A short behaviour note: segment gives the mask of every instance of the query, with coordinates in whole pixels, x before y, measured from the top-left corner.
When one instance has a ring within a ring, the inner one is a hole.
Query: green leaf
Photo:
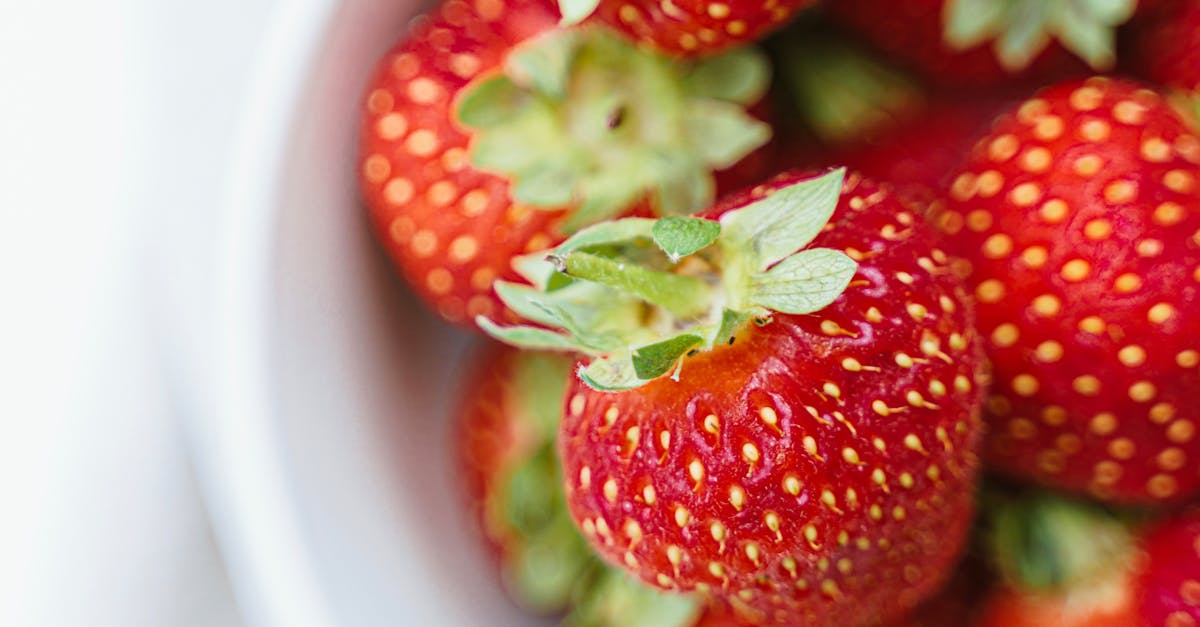
[[[515,272],[535,287],[541,290],[549,290],[551,278],[555,276],[562,276],[550,262],[546,260],[547,251],[541,251],[512,258],[511,265]]]
[[[698,160],[699,148],[695,154],[687,156],[676,155],[674,159],[669,159],[662,154],[651,167],[655,173],[654,179],[657,185],[653,198],[658,215],[681,215],[693,213],[710,205],[715,194],[715,181],[708,168]]]
[[[687,109],[684,120],[688,140],[705,166],[702,172],[711,169],[725,169],[735,164],[743,157],[768,142],[771,136],[770,126],[748,114],[738,105],[714,100],[697,102]]]
[[[693,334],[684,334],[652,344],[640,347],[635,349],[631,360],[636,376],[643,380],[651,380],[664,374],[672,368],[683,355],[703,342],[703,337]]]
[[[594,359],[588,366],[579,371],[578,376],[584,383],[593,389],[600,391],[618,391],[638,388],[646,382],[638,377],[630,356],[623,357],[607,357]]]
[[[971,48],[995,37],[1002,32],[1007,24],[1007,8],[1008,0],[948,0],[943,7],[944,40],[952,49],[961,50]]]
[[[563,29],[550,31],[518,46],[509,54],[505,66],[505,74],[518,85],[532,89],[552,99],[559,99],[565,96],[573,65],[584,40],[579,31],[575,29]]]
[[[570,276],[596,282],[616,288],[652,304],[660,306],[681,318],[690,318],[701,314],[707,309],[712,296],[710,286],[699,278],[656,271],[582,252],[571,252],[561,259],[561,268]]]
[[[690,255],[711,245],[718,239],[720,232],[720,223],[710,220],[696,218],[672,216],[657,220],[652,229],[653,240],[668,256],[673,263],[684,257]]]
[[[808,125],[825,141],[833,144],[855,141],[885,127],[893,126],[898,119],[909,116],[923,105],[924,94],[911,78],[886,63],[875,54],[856,43],[821,31],[805,30],[800,35],[778,43],[780,83],[787,91]]]
[[[1010,9],[1007,28],[996,39],[994,49],[998,60],[1003,67],[1010,72],[1016,72],[1028,66],[1033,60],[1050,42],[1048,27],[1051,12],[1048,8],[1045,0],[1017,0]]]
[[[584,597],[574,604],[562,623],[562,627],[689,627],[697,622],[702,611],[702,604],[696,596],[665,592],[637,581],[622,571],[614,568],[606,568],[598,578],[589,585]]]
[[[1110,511],[1093,503],[1043,492],[1033,492],[1003,503],[992,512],[991,550],[1001,573],[1005,579],[1022,590],[1058,590],[1071,589],[1127,566],[1135,548],[1129,531],[1121,520]]]
[[[599,0],[557,0],[562,18],[560,22],[560,26],[569,26],[581,22],[592,14],[599,4]]]
[[[557,318],[547,312],[542,302],[549,294],[531,287],[497,279],[493,284],[493,288],[500,299],[507,306],[522,317],[536,323],[549,326],[558,324]]]
[[[530,94],[502,75],[481,82],[466,92],[458,104],[457,113],[459,121],[468,126],[479,128],[490,128],[507,123],[528,112],[533,99]]]
[[[565,307],[555,303],[546,303],[534,301],[533,305],[541,308],[554,319],[554,325],[559,327],[566,331],[575,341],[596,353],[605,353],[620,349],[628,344],[629,338],[622,333],[614,332],[595,323],[595,313],[575,307]],[[582,319],[573,314],[577,312],[582,313]]]
[[[561,256],[571,252],[604,245],[629,243],[639,239],[651,239],[656,220],[649,218],[623,218],[621,219],[601,222],[580,230],[554,249],[553,254]]]
[[[562,227],[566,232],[572,232],[588,225],[612,218],[626,211],[646,193],[646,189],[630,179],[618,184],[612,184],[598,178],[582,180],[580,192],[583,199],[582,203],[569,214]]]
[[[806,314],[820,310],[832,303],[847,287],[857,268],[857,264],[842,252],[833,249],[817,248],[802,251],[785,259],[765,273],[752,277],[749,300],[754,304],[779,312],[793,314]]]
[[[726,308],[722,312],[722,316],[720,324],[710,344],[714,345],[727,343],[742,327],[754,317],[750,312],[737,311]]]
[[[684,87],[691,95],[742,104],[751,104],[758,101],[765,93],[770,84],[771,72],[770,63],[765,54],[756,48],[747,46],[726,53],[697,61],[691,72],[684,79]]]
[[[518,173],[516,183],[512,189],[513,198],[520,202],[538,207],[553,208],[563,207],[571,203],[574,194],[575,172],[568,167],[545,162],[540,162],[524,171]]]
[[[1119,25],[1131,19],[1136,11],[1138,4],[1138,0],[1083,0],[1082,5],[1086,7],[1086,12],[1099,22],[1111,25]]]
[[[1057,5],[1061,12],[1049,27],[1066,48],[1073,52],[1089,64],[1095,70],[1108,70],[1116,63],[1116,45],[1115,24],[1104,22],[1091,15],[1080,12],[1078,7],[1069,4]]]
[[[483,316],[477,316],[475,322],[485,333],[502,342],[520,348],[540,350],[579,352],[587,354],[594,352],[568,336],[541,328],[526,326],[516,326],[502,327]]]
[[[553,157],[563,166],[578,166],[570,154],[563,154],[561,144],[549,149],[556,138],[556,131],[543,106],[539,104],[532,104],[527,112],[500,125],[478,132],[471,148],[471,163],[482,169],[514,175],[528,171]]]
[[[725,253],[724,258],[741,257],[742,263],[751,271],[762,271],[807,245],[821,230],[829,220],[836,208],[845,172],[843,167],[818,177],[806,180],[776,191],[768,196],[742,208],[725,214],[720,220],[724,234],[719,243]]]
[[[556,516],[549,527],[527,537],[518,545],[510,562],[512,569],[509,573],[510,587],[514,589],[522,605],[536,613],[552,613],[565,610],[571,605],[570,601],[578,580],[588,568],[592,568],[596,559],[584,539],[580,537],[564,510],[561,515]],[[550,504],[542,502],[543,508]]]
[[[572,360],[560,354],[531,351],[524,351],[517,355],[513,379],[516,391],[515,400],[523,406],[522,416],[527,416],[537,433],[552,449],[562,417],[563,398],[571,370]],[[561,489],[556,482],[553,490]],[[551,459],[556,463],[552,450]]]
[[[503,486],[505,518],[515,531],[526,536],[534,535],[545,527],[552,517],[554,512],[545,506],[554,501],[555,493],[559,489],[557,464],[552,437],[545,446],[539,447],[536,453],[513,468]]]

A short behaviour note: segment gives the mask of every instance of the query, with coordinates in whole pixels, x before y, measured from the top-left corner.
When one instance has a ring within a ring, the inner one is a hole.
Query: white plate
[[[281,4],[266,35],[230,163],[231,177],[219,232],[216,363],[209,416],[191,427],[198,468],[237,593],[251,625],[516,625],[527,621],[505,600],[462,512],[454,480],[446,420],[454,391],[454,376],[469,338],[434,321],[402,292],[368,233],[354,183],[357,118],[364,82],[375,61],[402,32],[414,4],[405,0],[316,0]]]

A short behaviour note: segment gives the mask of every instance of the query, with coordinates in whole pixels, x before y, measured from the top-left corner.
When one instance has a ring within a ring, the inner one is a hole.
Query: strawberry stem
[[[701,279],[649,269],[584,252],[574,251],[561,257],[552,255],[548,258],[561,271],[572,277],[596,282],[628,292],[647,302],[662,307],[678,318],[694,318],[706,312],[712,299],[712,288]]]

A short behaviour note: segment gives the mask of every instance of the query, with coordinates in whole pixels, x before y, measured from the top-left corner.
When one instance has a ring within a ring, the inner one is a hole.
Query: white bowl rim
[[[301,510],[287,472],[279,425],[272,422],[272,401],[269,392],[267,324],[271,295],[272,231],[278,206],[276,186],[281,179],[287,135],[298,115],[298,103],[339,2],[335,0],[282,1],[272,9],[250,76],[246,98],[235,130],[217,227],[214,312],[215,340],[209,381],[212,390],[210,411],[198,412],[188,427],[192,457],[203,494],[243,617],[249,625],[329,626],[337,624],[337,612],[321,585],[316,559],[304,541],[300,523]]]

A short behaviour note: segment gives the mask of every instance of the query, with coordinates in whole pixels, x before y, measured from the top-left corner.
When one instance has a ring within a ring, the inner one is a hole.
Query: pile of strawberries
[[[1200,625],[1200,323],[1200,32],[1200,2],[1193,0],[811,0],[443,0],[382,58],[366,89],[358,169],[373,231],[409,285],[442,319],[502,341],[481,348],[465,381],[455,444],[470,505],[515,602],[569,625]]]

